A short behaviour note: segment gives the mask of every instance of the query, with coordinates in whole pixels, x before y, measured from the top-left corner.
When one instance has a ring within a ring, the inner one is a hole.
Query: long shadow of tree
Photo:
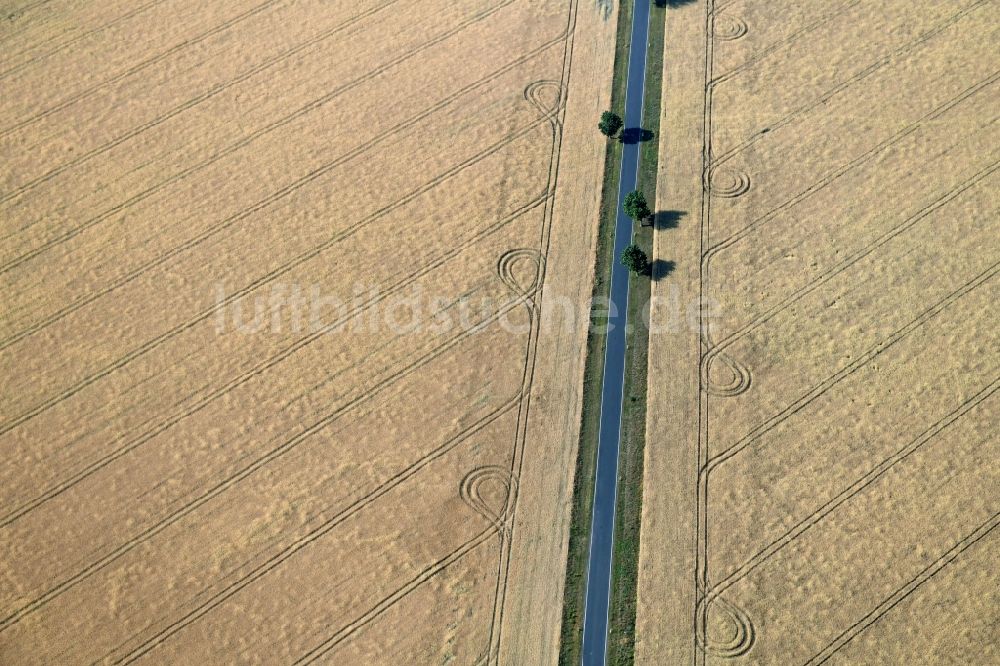
[[[682,219],[687,215],[687,211],[673,210],[662,210],[656,212],[653,217],[653,225],[656,230],[660,230],[673,229],[678,227]],[[676,268],[676,264],[673,260],[656,259],[651,262],[650,269],[650,276],[653,281],[658,281],[663,279],[670,275]]]
[[[627,144],[632,144],[649,141],[654,137],[654,133],[649,130],[637,127],[622,130],[619,138],[622,143]]]
[[[659,229],[670,229],[677,228],[682,218],[688,214],[684,211],[670,210],[657,211],[654,215],[654,228]]]
[[[661,8],[668,7],[673,8],[695,3],[698,0],[655,0],[654,3],[655,6]]]
[[[649,270],[649,275],[653,281],[658,281],[666,277],[673,272],[676,267],[675,261],[660,259],[655,259],[650,263]]]

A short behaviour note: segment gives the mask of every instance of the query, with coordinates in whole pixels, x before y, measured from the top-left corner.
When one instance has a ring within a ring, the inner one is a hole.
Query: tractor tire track
[[[522,305],[522,299],[518,299],[505,305],[478,325],[467,329],[405,366],[394,374],[383,378],[367,392],[355,397],[314,422],[276,447],[253,460],[237,472],[222,480],[188,503],[128,540],[71,576],[64,579],[0,620],[0,633],[5,631],[28,615],[37,611],[51,601],[163,531],[287,453],[307,439],[352,410],[418,370],[463,341],[485,329],[512,310]]]
[[[935,576],[968,549],[987,537],[1000,523],[1000,513],[996,513],[972,532],[953,546],[934,562],[928,566],[906,584],[898,589],[863,617],[843,632],[822,650],[807,661],[804,666],[817,666],[824,663],[858,635],[880,620],[883,616],[912,594],[922,585]]]
[[[154,119],[132,129],[109,142],[82,154],[19,186],[12,191],[0,197],[0,204],[6,203],[20,196],[29,190],[51,180],[64,172],[112,149],[148,130],[153,128],[245,81],[275,65],[290,59],[299,53],[326,40],[359,22],[392,6],[401,0],[389,0],[385,3],[354,16],[335,26],[269,59],[225,82],[217,84]],[[0,268],[0,275],[39,253],[34,252],[19,257]]]
[[[0,131],[0,138],[8,136],[12,133],[31,125],[92,95],[104,88],[135,74],[183,50],[199,43],[267,10],[272,6],[285,0],[264,0],[266,1],[196,36],[183,41],[150,58],[145,60],[114,76],[90,87],[65,99],[54,106],[22,120]]]
[[[779,214],[797,205],[809,197],[825,188],[854,169],[876,157],[882,152],[918,131],[929,122],[935,120],[984,89],[995,84],[1000,76],[999,70],[987,78],[968,88],[943,104],[937,107],[897,133],[877,144],[868,151],[847,162],[829,174],[814,182],[807,188],[769,211],[730,236],[715,243],[703,255],[702,261],[704,269],[708,270],[709,262],[720,252],[728,248],[752,234],[762,225],[773,220]]]
[[[752,445],[761,443],[761,437],[803,409],[834,386],[942,312],[958,300],[995,277],[1000,270],[1000,263],[996,263],[988,269],[946,296],[907,324],[874,346],[853,362],[847,365],[815,386],[779,412],[773,415],[749,432],[741,439],[723,451],[707,459],[699,469],[697,486],[699,514],[707,517],[708,499],[708,484],[711,473],[721,465]],[[707,572],[707,525],[703,519],[699,527],[699,547],[701,551],[699,561],[700,598],[710,589]]]
[[[1000,389],[1000,377],[998,377],[925,430],[905,446],[883,460],[835,496],[820,506],[790,529],[751,557],[711,588],[708,595],[708,602],[742,580],[753,571],[762,565],[843,504],[857,496],[890,470],[932,441],[942,432],[987,400]]]
[[[162,4],[169,0],[154,0],[143,5],[138,6],[108,22],[85,32],[61,44],[55,49],[44,54],[32,58],[0,73],[0,82],[25,68],[47,59],[59,53],[80,41],[134,17],[155,6]],[[30,7],[48,3],[51,0],[43,0]],[[26,51],[22,51],[17,54],[13,54],[9,57],[15,57]]]
[[[917,48],[956,23],[970,13],[984,5],[990,4],[994,0],[976,0],[976,1],[922,34],[916,39],[896,49],[832,88],[805,105],[793,111],[777,121],[769,125],[769,133],[758,133],[709,161],[710,169],[726,161],[775,131],[789,124],[798,117],[820,106],[850,87],[877,72],[903,55]],[[715,87],[715,83],[710,83],[708,93],[710,99]],[[708,170],[705,174],[707,183]]]
[[[703,551],[707,551],[707,543],[702,543],[705,532],[703,524],[707,517],[702,514],[702,506],[697,496],[702,468],[708,457],[708,401],[710,396],[704,370],[708,367],[703,346],[699,343],[699,355],[697,433],[695,445],[696,471],[692,485],[695,491],[693,540],[692,547],[693,572],[691,594],[694,601],[690,617],[691,623],[690,648],[693,666],[704,666],[707,654],[703,648],[705,641],[698,638],[708,636],[707,621],[708,605],[702,603],[708,584],[702,577],[707,575],[707,569],[702,560]],[[715,41],[712,37],[715,17],[727,6],[735,3],[717,4],[717,0],[706,0],[702,31],[704,50],[701,64],[704,75],[704,83],[702,87],[701,167],[703,182],[709,172],[711,160],[712,110],[711,99]],[[704,186],[700,197],[699,234],[699,257],[703,257],[710,240],[710,221],[711,203]],[[706,303],[706,274],[704,262],[699,262],[698,289],[698,302]],[[704,313],[699,308],[698,319],[699,336],[705,337],[707,330]]]
[[[347,624],[297,660],[295,664],[308,664],[317,660],[367,624],[396,604],[422,584],[480,544],[490,539],[495,532],[500,538],[502,552],[505,543],[509,542],[514,506],[516,506],[517,478],[508,470],[499,466],[488,466],[471,472],[463,481],[460,492],[463,501],[488,521],[491,527],[464,544],[447,556],[440,560],[393,594],[386,597],[358,619]],[[474,484],[486,478],[501,479],[508,491],[502,510],[496,513],[474,494]],[[492,654],[492,648],[486,655],[487,664]],[[434,571],[429,576],[425,573],[429,571]]]
[[[732,78],[754,66],[775,52],[792,44],[813,31],[861,4],[861,0],[852,0],[839,5],[837,9],[798,29],[786,37],[755,51],[748,59],[733,69],[711,81],[711,85],[715,86]],[[713,36],[725,40],[732,40],[744,35],[748,27],[743,23],[734,23],[735,27],[723,32],[726,37],[719,37],[714,21],[718,16],[725,16],[719,7],[713,15]]]
[[[551,200],[551,196],[546,195],[545,201],[546,209],[550,211]],[[488,653],[481,661],[486,662],[489,658]],[[356,625],[355,629],[349,630],[349,633],[353,633],[360,625]],[[365,622],[369,621],[375,617],[373,615],[369,620],[365,620]],[[391,604],[385,606],[387,609]],[[531,374],[527,371],[526,369],[526,374]],[[540,279],[539,281],[539,288],[540,286]],[[550,165],[550,171],[552,166]],[[523,436],[523,433],[520,434]],[[530,387],[530,381],[529,384]],[[330,648],[325,648],[328,649]]]
[[[469,166],[501,150],[518,139],[528,135],[545,120],[536,120],[414,190],[400,199],[341,231],[333,237],[255,281],[229,298],[227,302],[277,278],[326,249],[359,232],[362,228],[395,209],[401,207],[459,173]],[[204,310],[193,318],[154,338],[100,370],[81,380],[71,387],[37,405],[0,427],[0,435],[5,434],[131,362],[167,340],[209,318],[217,310],[218,304]],[[328,165],[318,169],[251,208],[246,212],[231,217],[222,224],[228,227],[255,212],[266,207],[322,175],[332,167]],[[142,273],[204,240],[207,234],[189,241],[93,295],[91,301],[120,287],[135,279]],[[217,224],[213,234],[221,230],[222,226]]]
[[[451,37],[516,0],[502,0],[500,5],[475,16],[466,23],[369,72],[339,86],[324,95],[309,102],[287,115],[262,127],[197,164],[186,167],[177,173],[97,215],[81,225],[45,242],[37,248],[0,266],[1,274],[105,221],[140,202],[195,173],[248,146],[259,138],[296,120],[319,108],[356,87],[374,78],[423,51]],[[355,156],[384,141],[401,130],[414,125],[468,91],[486,82],[481,80],[446,98],[421,114],[356,147],[349,155]],[[0,344],[0,349],[7,345],[6,341]]]
[[[706,662],[706,642],[698,637],[707,637],[707,595],[708,591],[707,494],[707,475],[710,463],[708,450],[709,430],[707,413],[711,384],[705,372],[713,357],[721,352],[722,348],[750,330],[746,327],[714,348],[708,334],[704,318],[700,317],[699,322],[705,344],[702,353],[699,382],[698,436],[696,454],[698,469],[696,484],[698,495],[695,505],[694,560],[692,642],[693,663],[697,666]],[[760,133],[716,158],[712,149],[712,98],[716,85],[713,79],[714,43],[712,36],[713,20],[720,10],[734,3],[716,4],[715,0],[708,0],[704,20],[705,47],[703,64],[705,75],[703,102],[702,151],[702,174],[705,190],[709,190],[709,177],[715,168],[754,143],[766,134]],[[980,0],[908,44],[868,67],[811,103],[792,112],[781,121],[781,125],[789,124],[796,117],[834,97],[837,93],[880,69],[893,59],[923,43],[979,6],[986,4],[987,0]],[[711,207],[708,197],[703,196],[700,216],[701,256],[699,271],[699,293],[704,300],[709,260],[713,254],[709,231]],[[806,293],[801,291],[755,322],[751,322],[750,327],[756,327]],[[924,209],[923,216],[943,205],[960,193],[961,187]],[[996,164],[976,176],[984,177],[997,168]],[[839,272],[847,268],[843,265],[830,270]],[[829,271],[821,280],[826,281],[833,275]],[[820,285],[807,285],[808,292]],[[895,233],[901,233],[904,229],[896,228]],[[888,238],[883,237],[880,242],[887,242]],[[872,245],[864,254],[872,252]]]
[[[528,285],[518,280],[511,270],[511,261],[498,263],[498,274],[510,290],[522,294],[524,304],[528,311],[530,324],[522,374],[522,401],[518,408],[517,425],[513,440],[510,463],[510,478],[518,479],[522,478],[535,366],[542,308],[543,288],[550,245],[555,202],[554,197],[545,203],[537,249],[531,248],[528,254],[514,250],[521,257],[535,262],[534,278]],[[552,136],[547,181],[548,191],[556,192],[560,164],[564,123],[572,69],[575,30],[579,6],[577,0],[570,0],[564,36],[562,68],[559,81],[546,80],[533,82],[525,90],[525,96],[550,123]],[[498,663],[502,642],[502,635],[517,505],[515,500],[509,509],[510,521],[506,537],[501,544],[493,606],[489,631],[489,642],[485,655],[485,663]],[[550,106],[539,93],[546,88],[555,88],[555,102]]]
[[[90,464],[72,476],[48,488],[44,492],[0,518],[0,528],[5,527],[131,452],[222,397],[272,368],[298,351],[321,338],[328,330],[332,330],[410,284],[414,280],[430,273],[484,238],[498,231],[552,197],[546,192],[498,222],[491,225],[462,244],[454,246],[422,267],[402,277],[361,306],[352,310],[326,328],[312,333],[297,340],[276,354],[261,362],[212,391],[187,408],[170,416],[137,437],[127,439],[126,443]],[[261,285],[254,283],[226,299],[222,306],[242,297]],[[302,255],[297,265],[315,257],[327,248],[320,246],[306,255]],[[199,321],[204,321],[216,311],[214,307],[206,311]],[[270,274],[265,277],[267,282],[277,279],[278,275]],[[193,394],[185,398],[181,403],[191,398]],[[330,247],[338,241],[331,241]]]
[[[243,589],[267,575],[296,553],[316,541],[396,487],[414,476],[420,471],[511,411],[519,402],[522,396],[520,391],[501,406],[443,444],[425,455],[381,484],[375,489],[357,500],[275,554],[240,578],[215,593],[185,615],[171,623],[127,654],[115,660],[115,664],[131,663],[148,653],[190,624],[194,623]]]
[[[718,355],[737,341],[760,327],[799,300],[812,292],[889,242],[912,228],[929,215],[947,204],[995,172],[1000,166],[999,161],[991,164],[950,190],[906,220],[877,238],[871,243],[820,274],[808,283],[793,292],[787,297],[717,343],[713,343],[707,333],[704,336],[707,347],[702,359],[703,388],[712,384],[708,379],[708,368]],[[703,266],[703,273],[707,273],[707,266]]]
[[[392,594],[386,597],[364,614],[339,630],[293,662],[296,666],[313,663],[322,657],[346,639],[410,594],[426,582],[479,546],[491,539],[494,533],[493,528],[489,528],[468,541],[453,552],[424,569],[418,576]]]
[[[1000,271],[1000,263],[996,263],[946,296],[905,325],[872,347],[858,358],[821,382],[776,414],[770,417],[749,432],[737,442],[709,459],[702,472],[705,477],[720,465],[759,440],[761,436],[769,432],[841,381],[852,374],[904,338],[934,318],[963,297],[993,279]]]
[[[382,612],[387,609],[394,603],[414,589],[423,582],[415,578],[415,584],[411,584],[408,591],[402,591],[406,588],[401,589],[402,595],[397,592],[394,596],[395,600],[385,603],[389,598],[383,601],[381,605],[381,610],[373,609],[374,613],[370,612],[339,632],[340,638],[334,637],[326,641],[318,647],[323,651],[312,658],[316,658],[330,649],[338,642],[348,635],[353,633],[362,626],[369,622]],[[429,575],[422,579],[427,580],[452,562],[456,561],[472,548],[465,547],[472,542],[467,542],[466,546],[462,546],[456,551],[442,560],[436,566],[436,570]],[[546,209],[550,211],[551,196],[546,194],[544,198]],[[483,541],[479,536],[473,539],[478,541],[471,546],[474,547]],[[530,374],[526,366],[525,375],[529,378],[528,385],[530,388]],[[489,658],[489,654],[480,661],[486,662]],[[540,289],[540,275],[537,285]],[[488,532],[485,537],[488,538],[492,535]],[[517,302],[524,303],[523,298]],[[543,264],[540,259],[539,264]],[[521,396],[514,399],[518,400]],[[511,406],[515,403],[511,402]],[[521,435],[523,438],[523,431]]]

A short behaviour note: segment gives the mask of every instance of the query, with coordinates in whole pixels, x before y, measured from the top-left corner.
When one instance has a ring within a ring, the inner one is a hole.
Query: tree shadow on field
[[[619,139],[624,144],[632,144],[649,141],[653,138],[654,134],[652,131],[646,129],[635,127],[637,128],[629,128],[622,130]]]
[[[667,277],[675,270],[676,264],[674,261],[661,259],[654,259],[650,264],[650,277],[652,281],[658,281]]]
[[[660,230],[673,229],[678,227],[682,218],[687,215],[686,211],[672,210],[665,210],[654,213],[654,228]]]
[[[661,210],[653,214],[653,226],[655,230],[663,230],[674,229],[679,226],[682,219],[687,215],[687,211],[673,210]],[[658,281],[664,279],[676,270],[676,264],[673,260],[655,259],[650,263],[650,277],[652,281]]]
[[[667,7],[672,8],[680,7],[686,5],[693,4],[698,0],[654,0],[654,6],[661,8]]]

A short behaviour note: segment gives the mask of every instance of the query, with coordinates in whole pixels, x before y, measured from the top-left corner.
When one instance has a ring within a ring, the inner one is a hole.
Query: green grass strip
[[[586,579],[599,431],[604,360],[605,340],[601,318],[595,317],[588,337],[582,399],[582,417],[579,446],[574,480],[573,499],[564,599],[559,664],[567,666],[577,666],[581,661],[583,620],[586,590]],[[601,204],[600,208],[593,297],[608,298],[613,255],[622,144],[614,140],[607,140]],[[623,2],[619,10],[610,108],[623,114],[626,86],[632,11],[632,2]],[[606,140],[599,133],[596,126],[598,118],[594,118],[595,141]]]
[[[628,319],[631,328],[626,339],[626,361],[618,489],[613,556],[609,627],[608,664],[615,666],[631,666],[634,661],[636,602],[642,502],[643,464],[645,440],[647,388],[648,330],[643,321],[644,309],[651,296],[651,282],[649,277],[631,275],[629,288]],[[640,160],[638,188],[655,208],[663,67],[665,10],[654,2],[651,11],[643,112],[643,129],[652,131],[652,138],[640,144]],[[652,258],[654,227],[635,225],[633,241]]]

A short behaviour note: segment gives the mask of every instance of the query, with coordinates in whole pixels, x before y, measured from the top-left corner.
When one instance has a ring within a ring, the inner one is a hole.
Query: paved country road
[[[622,252],[632,241],[632,222],[623,209],[624,196],[636,188],[638,172],[640,141],[636,139],[625,144],[622,156],[613,262],[610,291],[609,322],[612,326],[607,334],[602,392],[598,451],[584,615],[582,662],[584,666],[603,666],[606,662],[615,508],[616,501],[626,346],[625,342],[629,280],[628,271],[618,260]],[[635,0],[632,20],[624,121],[624,128],[635,133],[641,128],[650,9],[650,0]]]

